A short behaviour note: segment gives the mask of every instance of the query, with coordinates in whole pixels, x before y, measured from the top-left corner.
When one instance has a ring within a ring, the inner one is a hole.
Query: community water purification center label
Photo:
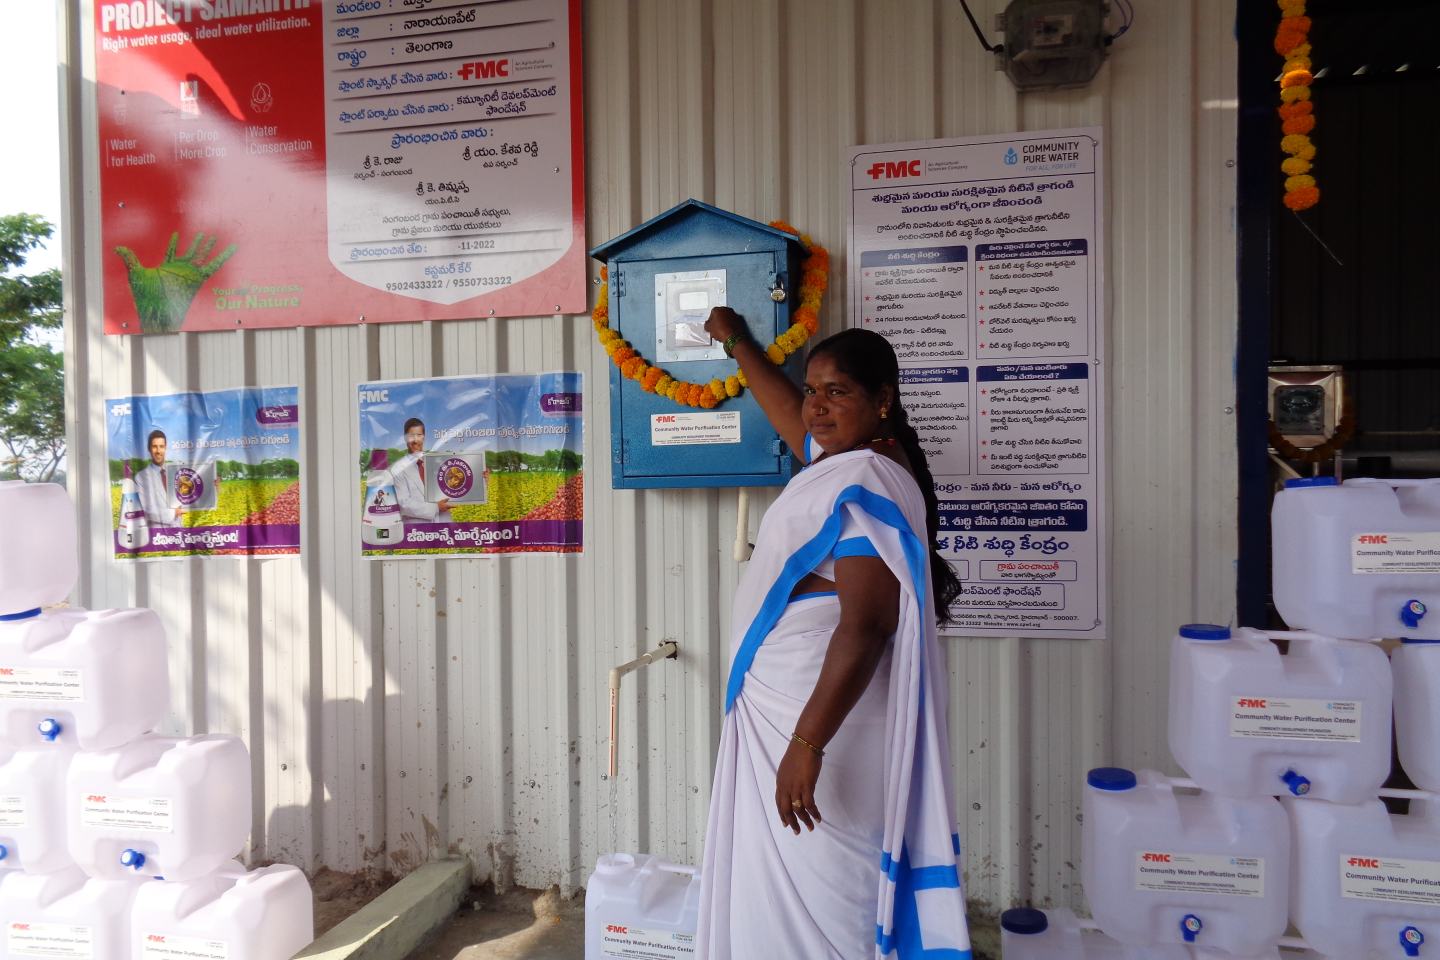
[[[694,935],[689,933],[642,929],[626,924],[606,923],[601,926],[601,957],[617,960],[677,960],[695,957]]]
[[[727,443],[741,443],[741,420],[739,412],[715,412],[717,413],[659,414],[651,415],[652,445],[657,446]]]
[[[1231,702],[1230,736],[1235,738],[1338,742],[1359,742],[1361,738],[1363,702],[1354,700],[1322,700],[1255,696],[1251,697],[1232,697]]]
[[[1341,856],[1340,871],[1342,896],[1346,898],[1418,905],[1432,908],[1440,905],[1440,862],[1432,861],[1386,858],[1364,855]]]
[[[0,796],[0,828],[22,828],[28,826],[28,816],[24,798],[20,796]]]
[[[849,265],[851,324],[884,334],[900,358],[902,401],[927,453],[939,496],[940,548],[963,582],[948,632],[970,635],[1102,637],[1106,605],[1105,384],[1102,140],[1098,127],[997,137],[854,147],[847,156],[851,178]]]
[[[148,933],[141,938],[142,951],[141,956],[142,960],[229,960],[229,950],[226,942],[187,937],[179,937],[168,934]]]
[[[1380,532],[1353,535],[1351,545],[1352,573],[1359,575],[1390,574],[1440,574],[1440,533],[1394,533]]]
[[[1205,854],[1194,854],[1158,851],[1143,851],[1136,854],[1135,867],[1135,890],[1151,892],[1226,895],[1263,898],[1265,885],[1265,859]]]
[[[7,932],[7,946],[10,956],[18,957],[71,958],[75,960],[91,960],[94,956],[94,944],[92,928],[78,925],[11,922]]]
[[[82,797],[82,825],[91,828],[106,828],[168,833],[173,831],[173,802],[168,798],[144,798],[91,794]]]
[[[76,669],[7,667],[0,666],[0,700],[9,699],[40,700],[55,702],[77,702],[84,699],[84,688],[81,670]]]

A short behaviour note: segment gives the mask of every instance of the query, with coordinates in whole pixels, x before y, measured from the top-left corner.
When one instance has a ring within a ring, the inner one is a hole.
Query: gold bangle
[[[809,749],[820,757],[824,758],[824,750],[802,737],[797,733],[792,733],[792,741],[801,745]]]

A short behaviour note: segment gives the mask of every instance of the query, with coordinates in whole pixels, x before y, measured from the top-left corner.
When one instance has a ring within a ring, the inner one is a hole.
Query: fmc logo
[[[123,416],[129,416],[132,412],[132,403],[118,403],[111,406],[111,415],[116,417]]]
[[[1361,535],[1357,538],[1361,544],[1380,545],[1388,544],[1388,535]]]
[[[1239,706],[1243,708],[1267,709],[1267,699],[1239,698]]]
[[[1379,859],[1374,858],[1370,858],[1350,857],[1347,862],[1349,866],[1363,868],[1378,869],[1380,865]]]
[[[606,932],[609,933],[628,935],[628,927],[614,924],[610,924],[606,926]]]
[[[468,80],[510,76],[508,58],[483,60],[464,63],[457,71],[457,75],[462,79]]]
[[[107,797],[103,795],[87,795],[86,802],[104,804],[108,802]]]
[[[360,393],[360,402],[389,402],[389,393],[388,389],[363,389],[359,391]]]
[[[661,423],[672,424],[677,422],[677,416],[673,415],[656,415],[656,422]]]
[[[1172,857],[1170,854],[1145,852],[1142,857],[1145,862],[1160,863],[1168,863],[1172,862]]]
[[[897,161],[877,161],[868,168],[867,173],[872,180],[887,179],[897,179],[922,176],[923,166],[919,159]]]

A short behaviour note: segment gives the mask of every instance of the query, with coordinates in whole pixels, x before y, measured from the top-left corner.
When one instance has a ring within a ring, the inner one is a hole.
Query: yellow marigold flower
[[[709,382],[708,387],[711,393],[718,399],[723,399],[726,394],[724,384],[720,379],[716,378]]]
[[[1297,157],[1290,157],[1283,161],[1281,165],[1281,170],[1289,176],[1298,176],[1306,173],[1312,168],[1312,164],[1308,160],[1303,160]]]
[[[785,355],[782,349],[775,344],[771,344],[766,350],[767,357],[775,364],[780,365],[784,363]]]
[[[1294,134],[1283,137],[1281,144],[1281,149],[1285,152],[1293,155],[1297,155],[1306,147],[1312,145],[1309,139],[1306,135]]]
[[[742,388],[737,375],[733,375],[725,379],[724,386],[726,395],[732,398],[737,397],[741,392]]]
[[[1285,182],[1285,188],[1288,193],[1307,188],[1312,188],[1316,186],[1316,181],[1313,176],[1305,175],[1289,176]]]
[[[1292,57],[1283,66],[1281,72],[1282,76],[1287,73],[1297,70],[1310,70],[1313,65],[1311,60],[1307,57]]]
[[[1309,57],[1312,50],[1311,44],[1307,42],[1294,48],[1291,52],[1291,57]]]
[[[737,371],[736,375],[735,375],[741,387],[749,387],[748,381],[742,369]]]
[[[660,395],[668,397],[670,388],[676,382],[667,374],[663,374],[655,385],[655,392]]]
[[[1286,103],[1291,103],[1297,101],[1309,100],[1311,96],[1311,92],[1309,86],[1293,86],[1281,90],[1281,99]]]
[[[787,331],[798,344],[802,344],[809,338],[809,332],[807,328],[797,320]]]

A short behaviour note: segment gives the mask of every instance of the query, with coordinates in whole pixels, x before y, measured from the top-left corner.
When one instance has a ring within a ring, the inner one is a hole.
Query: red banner
[[[106,333],[126,334],[574,313],[586,310],[580,20],[579,0],[101,0],[95,21]]]

